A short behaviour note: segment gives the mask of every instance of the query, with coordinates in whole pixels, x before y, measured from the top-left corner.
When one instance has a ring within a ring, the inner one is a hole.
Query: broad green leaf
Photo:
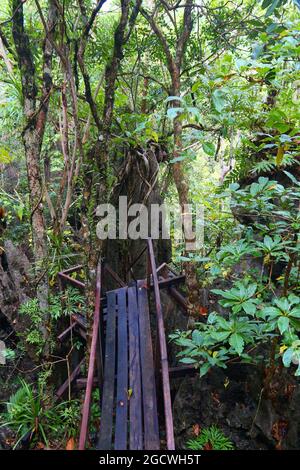
[[[279,316],[281,313],[281,312],[278,308],[274,307],[266,307],[261,310],[261,314],[265,317],[266,316],[271,318],[275,318]]]
[[[266,12],[265,16],[267,17],[273,14],[273,13],[279,4],[280,4],[281,0],[273,0],[272,4],[269,7]]]
[[[7,164],[11,162],[12,158],[8,151],[4,148],[0,148],[0,164]]]
[[[280,333],[282,334],[286,331],[288,330],[289,326],[289,318],[284,316],[281,316],[278,321],[277,323]]]
[[[296,318],[300,318],[300,307],[295,307],[297,308],[293,308],[290,313],[289,315]]]
[[[215,154],[215,145],[213,143],[209,142],[204,142],[202,145],[203,149],[206,154],[210,156],[214,156]]]
[[[222,112],[222,111],[226,105],[225,93],[221,89],[217,89],[213,92],[212,97],[213,103],[215,108],[218,112]]]
[[[282,360],[285,367],[289,367],[291,363],[293,355],[293,351],[294,352],[292,347],[289,347],[284,353],[282,357]]]
[[[200,377],[202,377],[208,372],[211,367],[211,366],[208,362],[201,365],[200,370]]]
[[[167,117],[172,120],[174,119],[180,114],[184,111],[184,108],[180,107],[172,107],[167,110]]]
[[[187,357],[180,359],[180,362],[186,364],[194,364],[198,362],[194,359]]]
[[[244,341],[242,336],[237,333],[233,333],[230,337],[229,339],[229,343],[235,350],[238,354],[239,355],[243,352],[244,346]]]
[[[201,346],[203,342],[203,337],[199,330],[194,330],[192,334],[192,338],[193,342],[198,346]]]
[[[230,333],[230,331],[225,331],[221,332],[211,332],[211,337],[217,341],[223,341],[229,337]]]
[[[202,85],[202,81],[201,80],[197,80],[193,85],[191,89],[191,90],[193,93],[197,91],[200,86]]]
[[[256,311],[256,307],[257,308],[255,304],[249,301],[247,302],[242,303],[242,307],[246,313],[250,315],[254,315]]]

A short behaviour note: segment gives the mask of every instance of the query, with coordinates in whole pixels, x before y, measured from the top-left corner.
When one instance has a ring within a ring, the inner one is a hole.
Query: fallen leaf
[[[208,441],[205,445],[204,443],[203,450],[213,450],[212,444]]]
[[[199,436],[199,435],[201,432],[201,428],[199,424],[195,424],[194,426],[193,424],[193,433],[195,436]]]
[[[75,448],[75,441],[73,437],[71,437],[67,442],[66,446],[66,450],[71,451],[69,450],[74,450]]]
[[[272,436],[276,442],[276,446],[275,446],[277,450],[282,450],[282,441],[286,434],[287,433],[288,423],[286,420],[282,419],[274,423],[272,427],[272,433],[271,431]]]
[[[206,307],[199,307],[199,312],[201,316],[207,316],[208,310]]]
[[[224,387],[227,388],[230,382],[228,378],[229,377],[226,377],[224,383]]]

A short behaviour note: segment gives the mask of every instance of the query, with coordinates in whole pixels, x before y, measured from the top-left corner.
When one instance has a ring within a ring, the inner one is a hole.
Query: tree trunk
[[[189,253],[189,247],[195,243],[195,238],[190,238],[190,234],[192,231],[191,220],[192,220],[191,216],[187,211],[187,207],[191,202],[189,191],[189,183],[184,161],[176,161],[172,166],[172,172],[174,181],[177,189],[182,216],[183,234],[186,247],[185,248],[185,254]],[[184,269],[186,277],[186,282],[188,293],[188,310],[189,314],[195,317],[199,316],[199,308],[200,304],[199,291],[199,284],[197,279],[196,268],[193,262],[184,262]],[[180,118],[175,118],[173,127],[174,137],[174,159],[180,156],[182,149],[182,123]],[[179,70],[175,70],[172,77],[173,87],[172,92],[173,96],[180,96],[180,85]],[[174,101],[173,107],[181,106],[179,102]]]
[[[23,138],[25,150],[30,197],[31,213],[31,221],[35,266],[35,270],[37,282],[36,291],[41,311],[43,312],[44,320],[41,325],[41,330],[45,343],[44,353],[47,355],[50,350],[47,344],[48,334],[48,323],[49,319],[48,304],[49,288],[47,270],[47,261],[48,255],[47,248],[46,229],[44,217],[43,200],[43,191],[40,172],[40,146],[39,137],[35,128],[28,128],[24,133]]]

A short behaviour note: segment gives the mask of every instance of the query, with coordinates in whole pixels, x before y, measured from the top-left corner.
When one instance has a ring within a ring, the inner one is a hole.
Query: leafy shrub
[[[23,304],[21,306],[19,310],[19,314],[28,317],[29,321],[29,325],[26,329],[22,336],[28,344],[33,345],[38,356],[43,351],[44,341],[40,328],[43,323],[44,312],[40,310],[38,299],[34,298]],[[64,316],[69,316],[78,311],[84,303],[84,296],[76,289],[70,288],[65,291],[63,295],[51,295],[49,301],[49,309],[50,321],[55,322],[60,318]]]
[[[228,361],[237,358],[240,362],[256,364],[264,359],[257,352],[258,346],[265,343],[272,344],[271,353],[267,360],[274,364],[279,358],[285,367],[297,365],[295,375],[300,377],[300,342],[298,336],[300,332],[300,291],[299,280],[291,268],[296,268],[299,257],[300,246],[299,239],[300,217],[298,207],[300,195],[300,183],[293,180],[294,186],[286,188],[280,184],[267,178],[260,178],[245,189],[240,189],[238,184],[231,185],[232,205],[239,218],[245,216],[253,222],[242,228],[240,239],[222,247],[210,260],[207,265],[210,270],[211,282],[221,277],[231,281],[231,287],[224,289],[212,289],[213,293],[219,296],[219,304],[226,310],[226,314],[222,315],[216,312],[211,312],[206,323],[195,323],[195,329],[183,332],[177,331],[170,337],[182,349],[178,354],[182,363],[193,364],[200,368],[200,376],[204,375],[214,366],[226,368]],[[257,258],[257,267],[237,273],[234,266],[246,257]],[[274,279],[273,272],[280,262],[282,267],[282,273]]]
[[[47,396],[43,385],[39,382],[37,390],[30,384],[21,379],[21,386],[16,393],[12,395],[7,403],[7,411],[4,416],[5,421],[1,426],[9,426],[16,434],[16,440],[14,448],[18,446],[21,440],[27,437],[31,439],[33,437],[49,446],[49,438],[56,438],[65,436],[70,437],[75,437],[79,425],[80,415],[79,403],[75,401],[64,402],[57,405],[53,405],[49,396]]]
[[[213,425],[208,428],[203,428],[198,436],[189,440],[187,443],[187,448],[194,450],[233,450],[234,448],[233,443],[223,433],[218,427]]]

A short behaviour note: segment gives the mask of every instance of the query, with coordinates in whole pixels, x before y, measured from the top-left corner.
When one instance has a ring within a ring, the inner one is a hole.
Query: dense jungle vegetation
[[[0,449],[77,449],[84,392],[83,383],[71,384],[72,371],[80,364],[81,376],[86,378],[93,326],[97,264],[105,258],[125,283],[145,277],[146,265],[130,276],[132,264],[144,242],[140,240],[99,240],[96,232],[99,204],[115,203],[122,194],[131,202],[149,206],[154,203],[177,204],[182,210],[182,222],[187,221],[186,204],[203,207],[203,244],[195,250],[188,250],[189,236],[178,242],[172,229],[170,240],[153,241],[158,265],[164,262],[187,277],[179,292],[187,304],[185,312],[164,292],[162,300],[170,366],[185,366],[196,371],[193,377],[171,380],[176,448],[193,450],[300,449],[300,248],[299,239],[300,217],[300,4],[299,0],[1,0],[0,11],[0,433]],[[94,448],[101,418],[99,389],[93,391],[87,448]],[[58,276],[59,272],[80,264],[81,268],[70,276],[86,285],[84,291],[71,286],[62,291]],[[70,326],[74,315],[85,314],[86,335],[73,333],[64,341],[57,340],[61,332]],[[66,379],[68,383],[62,396],[56,391]]]

